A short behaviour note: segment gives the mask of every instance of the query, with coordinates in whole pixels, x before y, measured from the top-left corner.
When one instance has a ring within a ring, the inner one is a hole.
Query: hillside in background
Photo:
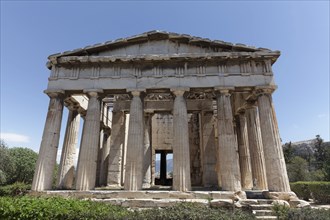
[[[167,159],[167,173],[172,172],[173,170],[173,159]],[[156,166],[155,170],[156,174],[158,172],[160,172],[160,160],[156,160]]]
[[[283,144],[283,150],[285,159],[287,166],[287,170],[290,182],[301,181],[330,181],[330,142],[324,142],[322,138],[318,134],[315,139],[308,140],[296,142],[291,142]]]

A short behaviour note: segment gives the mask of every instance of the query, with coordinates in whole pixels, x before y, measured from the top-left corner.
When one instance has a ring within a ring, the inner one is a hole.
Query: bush
[[[298,197],[305,200],[312,199],[317,202],[322,203],[330,203],[330,182],[297,182],[295,183],[291,183],[290,186],[291,186],[291,190],[296,193]]]
[[[279,220],[328,220],[330,215],[330,208],[329,210],[325,209],[314,209],[310,208],[294,209],[281,205],[274,205],[272,209],[273,212]]]
[[[308,201],[311,197],[311,193],[309,189],[308,184],[310,182],[296,182],[294,183],[290,183],[291,190],[296,193],[297,196],[301,199]]]
[[[179,220],[183,219],[188,220],[203,220],[201,219],[215,220],[219,219],[224,220],[229,220],[233,219],[238,220],[244,220],[255,219],[255,217],[251,214],[238,209],[232,210],[228,210],[221,208],[214,208],[206,207],[205,205],[196,203],[178,203],[177,205],[163,208],[164,209],[148,209],[139,211],[135,211],[133,215],[128,219],[135,219],[142,220],[146,219],[155,220]]]
[[[9,219],[7,220],[16,219],[32,220],[47,219],[64,219],[68,220],[89,219],[123,219],[130,212],[125,209],[121,207],[88,201],[82,201],[71,199],[66,199],[57,197],[43,198],[35,198],[27,196],[17,197],[13,198],[7,197],[0,197],[0,219]]]
[[[301,209],[291,209],[289,210],[285,219],[292,220],[328,220],[330,215],[330,209],[316,209],[308,208],[305,208]]]
[[[95,202],[61,198],[57,197],[39,198],[25,196],[21,197],[0,197],[0,219],[22,219],[26,220],[51,219],[58,219],[75,220],[86,219],[108,220],[115,219],[138,220],[153,220],[162,219],[160,220],[184,219],[193,220],[202,219],[217,220],[215,219],[229,220],[234,219],[243,220],[255,219],[254,215],[238,210],[228,211],[228,210],[216,208],[210,208],[200,204],[192,203],[180,203],[176,205],[162,209],[156,208],[141,210],[129,211],[125,208],[108,204]]]
[[[4,186],[0,186],[0,196],[21,196],[27,194],[28,190],[29,190],[31,189],[31,185],[19,182],[16,182],[16,183],[9,185]]]
[[[272,208],[273,213],[276,215],[277,219],[282,220],[282,219],[286,219],[288,215],[289,209],[290,211],[290,208],[284,205],[274,204],[274,206]]]

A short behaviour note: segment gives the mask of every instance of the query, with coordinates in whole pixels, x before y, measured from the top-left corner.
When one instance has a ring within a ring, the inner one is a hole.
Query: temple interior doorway
[[[171,150],[156,150],[156,170],[155,181],[155,185],[168,186],[172,186],[173,162],[173,151]]]

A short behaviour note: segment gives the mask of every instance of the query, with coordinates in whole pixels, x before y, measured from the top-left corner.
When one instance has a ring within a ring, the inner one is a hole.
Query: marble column
[[[247,124],[248,130],[248,136],[251,162],[253,181],[253,189],[262,190],[267,190],[268,188],[266,174],[265,161],[260,127],[259,116],[258,111],[256,106],[249,104],[246,109]]]
[[[37,162],[36,166],[31,190],[35,191],[39,191],[48,190],[52,189],[53,175],[54,167],[55,167],[58,148],[62,117],[63,109],[63,96],[64,92],[63,90],[55,91],[46,90],[45,92],[50,98],[47,116],[44,129]]]
[[[216,149],[215,131],[214,126],[214,121],[213,112],[204,112],[202,111],[200,115],[201,115],[201,136],[202,148],[203,178],[203,186],[206,187],[216,186],[217,184],[217,173],[215,169],[217,160]]]
[[[100,124],[99,142],[97,157],[97,163],[96,174],[96,178],[95,187],[99,187],[100,185],[100,178],[101,174],[100,173],[101,167],[102,153],[104,138],[104,125],[101,121]],[[103,114],[103,112],[101,110],[101,117]],[[101,109],[103,109],[102,106]],[[102,121],[102,117],[101,118]]]
[[[107,184],[108,165],[109,160],[110,144],[110,135],[111,131],[110,128],[104,128],[103,135],[103,139],[101,155],[100,168],[99,184],[102,186],[106,186]]]
[[[218,126],[219,156],[219,174],[217,174],[221,176],[221,184],[222,190],[229,191],[241,191],[241,178],[239,164],[239,160],[237,139],[236,135],[234,131],[233,120],[233,115],[232,110],[229,89],[220,89],[217,98],[217,108]]]
[[[122,160],[121,177],[121,186],[124,186],[125,178],[126,169],[127,153],[128,135],[129,123],[130,115],[128,112],[125,117],[126,117],[125,122],[125,127],[124,142],[122,154]]]
[[[77,169],[76,186],[76,190],[84,191],[94,189],[96,181],[96,173],[98,156],[100,136],[100,110],[101,104],[99,94],[103,92],[103,90],[92,89],[90,90],[84,90],[84,93],[87,93],[89,97],[87,112],[84,124],[83,134],[79,156]]]
[[[187,191],[191,190],[190,164],[189,140],[188,133],[189,133],[188,128],[188,124],[187,107],[185,99],[183,96],[186,90],[182,89],[177,89],[172,91],[176,97],[175,97],[173,109],[173,170],[173,190],[182,191]]]
[[[65,136],[62,149],[62,153],[58,173],[58,178],[57,189],[72,189],[74,179],[75,169],[75,165],[76,149],[78,141],[78,137],[80,121],[80,115],[76,109],[69,109],[69,111],[66,129]]]
[[[135,191],[143,189],[142,188],[143,174],[143,164],[144,142],[144,117],[143,104],[140,97],[140,91],[132,91],[133,99],[132,97],[130,108],[130,116],[128,134],[127,151],[127,155],[125,176],[124,189],[130,191]]]
[[[252,189],[253,185],[252,174],[251,162],[249,149],[247,121],[246,120],[245,113],[241,111],[237,117],[237,131],[238,143],[239,157],[241,177],[242,188],[245,190],[248,189]]]
[[[277,122],[273,107],[271,94],[273,90],[271,89],[262,89],[257,100],[260,120],[260,124],[263,144],[264,148],[264,153],[266,168],[267,179],[268,183],[268,187],[270,191],[285,192],[290,192],[290,187],[288,178],[286,168],[281,142],[277,125]]]
[[[112,113],[112,121],[110,143],[110,148],[108,164],[108,177],[107,184],[111,186],[117,186],[117,187],[121,186],[121,182],[123,157],[123,153],[125,142],[125,113],[120,111],[117,111]]]
[[[150,137],[151,131],[150,127],[151,121],[151,116],[150,114],[146,114],[145,116],[144,137],[144,149],[143,168],[143,188],[150,188],[151,184],[151,160],[152,154],[151,150]]]

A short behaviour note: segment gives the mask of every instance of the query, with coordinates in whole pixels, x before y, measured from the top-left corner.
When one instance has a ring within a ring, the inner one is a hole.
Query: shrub
[[[290,183],[291,190],[296,193],[296,194],[298,197],[307,201],[311,198],[311,193],[308,186],[308,182],[296,182],[294,183]]]
[[[289,210],[285,219],[292,220],[328,220],[330,215],[330,209],[316,209],[308,208],[305,208],[301,209],[291,209]]]
[[[330,203],[330,182],[311,182],[309,185],[309,190],[311,191],[312,197],[312,198],[318,202],[323,203]]]
[[[7,220],[16,219],[32,220],[47,219],[64,219],[68,220],[89,219],[105,219],[109,220],[114,219],[123,219],[129,213],[126,209],[121,207],[88,201],[82,201],[71,199],[66,199],[57,197],[43,198],[35,198],[27,196],[22,197],[17,197],[13,198],[7,197],[0,197],[0,219],[9,219]]]
[[[288,215],[289,209],[290,211],[290,208],[284,205],[274,204],[274,206],[272,208],[273,213],[276,215],[277,219],[282,220],[282,219],[286,219]]]
[[[183,219],[192,220],[203,220],[201,219],[215,220],[219,219],[224,220],[229,220],[233,219],[240,220],[244,220],[255,219],[255,217],[250,213],[245,212],[241,210],[235,209],[237,210],[229,210],[221,208],[214,208],[206,207],[205,205],[196,203],[179,203],[173,206],[167,207],[160,209],[148,209],[144,210],[136,211],[134,213],[129,219],[134,219],[142,220],[146,219],[155,220],[179,220]]]
[[[0,186],[0,196],[21,196],[27,194],[28,190],[32,189],[31,188],[31,185],[20,182],[16,182],[16,183],[9,185],[4,186]]]
[[[238,210],[229,211],[224,209],[214,208],[210,208],[200,204],[192,203],[179,203],[179,204],[161,209],[155,208],[143,210],[129,211],[125,208],[108,204],[95,202],[61,198],[57,197],[39,198],[24,196],[22,197],[0,197],[0,219],[22,219],[26,220],[51,219],[58,219],[75,220],[86,219],[108,220],[115,219],[138,220],[153,220],[162,219],[160,220],[184,219],[193,220],[202,219],[217,220],[215,219],[229,220],[234,219],[243,220],[255,219],[254,215]]]
[[[292,191],[296,193],[298,197],[305,200],[312,199],[320,203],[330,203],[330,182],[295,182],[297,183],[292,183],[290,184]]]

